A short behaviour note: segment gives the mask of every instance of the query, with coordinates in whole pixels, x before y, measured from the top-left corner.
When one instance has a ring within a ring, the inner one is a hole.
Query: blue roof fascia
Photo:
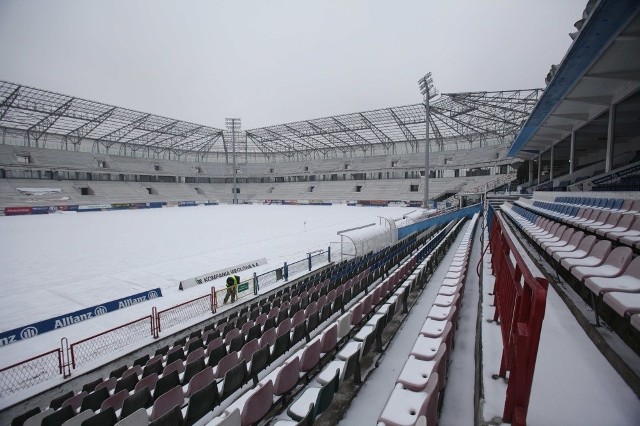
[[[586,72],[591,65],[600,57],[602,53],[640,10],[640,0],[601,0],[587,21],[562,62],[552,80],[546,88],[528,119],[511,146],[507,154],[508,157],[515,157],[556,107]]]

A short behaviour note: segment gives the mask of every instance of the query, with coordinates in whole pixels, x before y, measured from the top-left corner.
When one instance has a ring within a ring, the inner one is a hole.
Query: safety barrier
[[[0,370],[0,398],[4,398],[19,391],[36,385],[53,378],[60,376],[62,373],[62,350],[58,348],[25,360],[4,368]]]
[[[500,322],[503,348],[499,375],[504,378],[509,374],[503,417],[503,422],[510,422],[516,426],[525,426],[543,319],[544,319],[548,281],[540,277],[534,277],[507,231],[505,222],[500,212],[494,212],[489,243],[492,255],[491,262],[495,277],[494,296],[495,313],[494,320]]]
[[[209,294],[196,298],[157,312],[156,319],[156,324],[159,332],[164,328],[167,328],[189,320],[207,313],[216,313],[216,303],[217,299],[215,295],[215,289],[212,287]]]
[[[253,283],[255,295],[260,288],[264,288],[274,284],[278,281],[283,280],[287,281],[290,275],[295,275],[304,272],[309,272],[315,267],[321,264],[331,262],[331,251],[329,247],[328,250],[322,250],[311,253],[308,253],[306,258],[292,263],[285,262],[282,267],[260,274],[254,274]]]
[[[72,368],[74,369],[96,359],[120,350],[129,345],[134,341],[140,341],[143,339],[153,337],[154,331],[152,316],[146,316],[84,339],[70,345],[71,363]]]

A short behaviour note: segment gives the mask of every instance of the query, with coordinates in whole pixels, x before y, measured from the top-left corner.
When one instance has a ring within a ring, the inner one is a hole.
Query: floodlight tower
[[[420,90],[423,96],[426,116],[425,152],[425,178],[423,202],[423,207],[426,209],[428,205],[429,175],[429,157],[430,139],[429,135],[430,115],[429,107],[430,99],[438,95],[438,91],[434,88],[431,72],[429,72],[418,81]]]
[[[225,122],[227,130],[231,132],[232,138],[232,156],[233,178],[233,204],[238,204],[237,195],[237,173],[236,158],[235,141],[235,137],[236,131],[239,131],[241,127],[241,118],[226,118]]]

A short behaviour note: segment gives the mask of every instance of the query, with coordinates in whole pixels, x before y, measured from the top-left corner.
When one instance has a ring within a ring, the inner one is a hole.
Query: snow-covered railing
[[[502,336],[503,348],[499,376],[505,378],[509,374],[503,417],[503,421],[522,426],[526,425],[526,420],[541,331],[545,310],[548,281],[541,277],[535,277],[532,273],[513,240],[502,217],[500,212],[494,212],[489,243],[492,255],[491,260],[495,277],[494,300],[495,310],[494,321],[499,321]]]

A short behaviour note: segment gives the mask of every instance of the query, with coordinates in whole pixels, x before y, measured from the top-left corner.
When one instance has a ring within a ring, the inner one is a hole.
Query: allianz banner
[[[262,265],[266,264],[267,262],[266,258],[256,260],[213,272],[193,278],[187,279],[180,282],[179,290],[183,290],[201,284],[231,275],[231,274],[240,275],[240,272]]]
[[[120,299],[77,311],[64,315],[45,320],[26,326],[0,333],[0,346],[4,346],[8,344],[29,338],[37,335],[64,327],[114,311],[121,309],[149,300],[162,296],[161,289],[157,288],[152,290],[140,293]]]

